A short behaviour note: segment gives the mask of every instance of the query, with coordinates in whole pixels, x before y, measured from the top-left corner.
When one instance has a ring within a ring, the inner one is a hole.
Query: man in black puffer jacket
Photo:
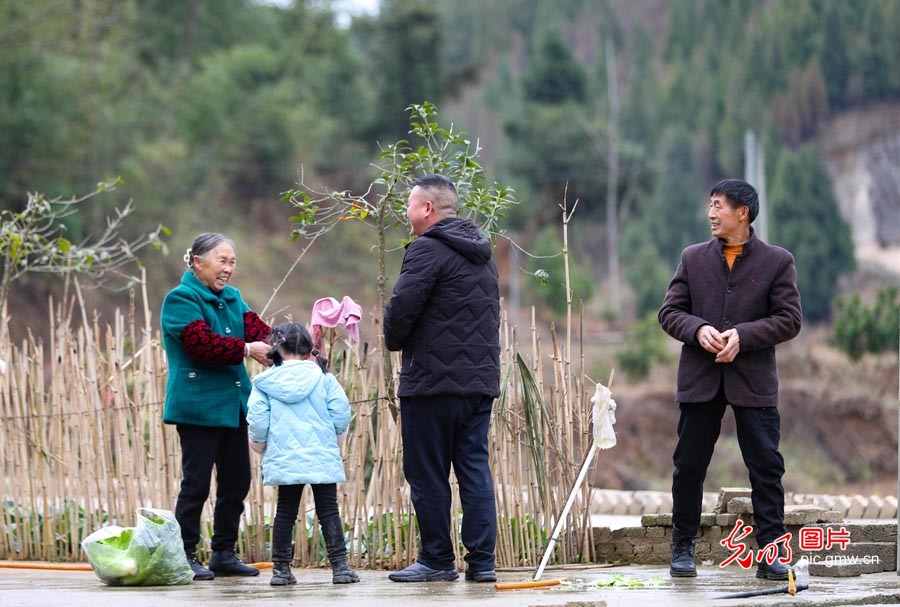
[[[415,564],[388,576],[398,582],[449,581],[457,579],[450,528],[451,493],[449,483],[451,463],[458,482],[463,513],[462,540],[466,548],[467,581],[495,582],[496,511],[492,478],[488,463],[488,430],[493,400],[499,395],[499,299],[498,276],[489,241],[470,220],[457,218],[458,197],[452,181],[438,174],[415,179],[408,201],[407,216],[416,239],[408,246],[394,291],[384,313],[384,337],[388,350],[403,350],[398,395],[400,399],[404,473],[410,486],[422,544]]]

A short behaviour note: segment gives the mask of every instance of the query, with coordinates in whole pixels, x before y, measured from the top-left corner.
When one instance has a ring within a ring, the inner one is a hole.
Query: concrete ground
[[[464,581],[400,584],[389,581],[385,571],[360,571],[360,584],[337,586],[331,584],[330,571],[325,569],[295,570],[299,582],[296,586],[276,588],[269,586],[270,570],[265,570],[257,578],[224,578],[177,587],[124,588],[106,586],[90,571],[56,571],[4,568],[0,562],[0,607],[97,607],[126,605],[130,607],[166,607],[186,605],[193,607],[223,607],[251,604],[270,605],[381,607],[406,604],[415,607],[471,605],[495,607],[530,606],[603,607],[637,605],[644,607],[727,605],[755,606],[900,604],[900,579],[895,572],[864,575],[853,578],[812,578],[811,589],[792,597],[785,594],[747,599],[715,600],[724,594],[779,587],[785,584],[754,579],[753,572],[734,567],[723,569],[712,566],[701,566],[697,579],[669,579],[667,568],[658,566],[625,566],[608,569],[590,568],[546,571],[542,579],[564,578],[594,581],[619,573],[642,581],[657,576],[665,581],[664,586],[644,588],[578,588],[562,585],[544,589],[498,591],[490,584],[478,584]],[[531,579],[532,571],[500,571],[498,582],[519,582]]]

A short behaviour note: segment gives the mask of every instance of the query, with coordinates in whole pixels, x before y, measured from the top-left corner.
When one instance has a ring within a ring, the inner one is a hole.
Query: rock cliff
[[[850,223],[858,261],[863,265],[869,264],[900,277],[900,105],[892,104],[860,108],[840,115],[830,122],[819,137],[818,144],[833,180],[835,194],[844,217]]]

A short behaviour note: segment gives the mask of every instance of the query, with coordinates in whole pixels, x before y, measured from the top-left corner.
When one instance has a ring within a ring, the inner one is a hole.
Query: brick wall
[[[794,561],[805,554],[815,563],[810,567],[811,574],[833,577],[896,570],[896,553],[897,527],[895,521],[879,520],[857,520],[845,521],[841,513],[812,505],[792,505],[786,507],[785,520],[787,531],[792,534],[790,544]],[[671,513],[643,514],[640,526],[619,529],[599,528],[594,529],[594,540],[600,561],[661,565],[669,563],[672,532]],[[713,512],[702,513],[700,530],[696,542],[695,560],[699,564],[718,565],[734,553],[720,542],[731,534],[738,520],[753,527],[753,532],[741,541],[747,548],[756,550],[755,529],[748,489],[727,489],[721,489]],[[850,533],[850,542],[843,551],[835,544],[830,550],[802,551],[799,546],[800,530],[804,527],[833,528],[836,532],[842,528]]]

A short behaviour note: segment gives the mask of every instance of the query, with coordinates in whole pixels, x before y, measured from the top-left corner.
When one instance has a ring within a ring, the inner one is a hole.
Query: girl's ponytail
[[[317,363],[321,369],[323,373],[328,373],[328,360],[322,356],[320,354],[316,349],[312,349],[310,353],[314,356]]]
[[[283,354],[281,350],[285,340],[281,327],[276,327],[271,337],[269,338],[270,350],[266,353],[266,357],[271,360],[275,366],[280,366],[284,360]]]

